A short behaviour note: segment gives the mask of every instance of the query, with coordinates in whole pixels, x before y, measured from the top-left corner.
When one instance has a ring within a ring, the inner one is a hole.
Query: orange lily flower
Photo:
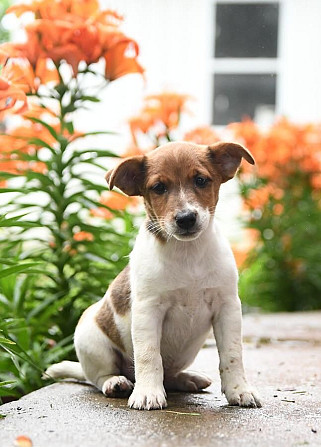
[[[293,174],[298,168],[305,172],[313,174],[321,171],[321,160],[320,156],[321,144],[321,130],[320,126],[309,125],[303,126],[295,125],[283,118],[274,124],[268,132],[261,132],[253,122],[247,121],[230,125],[229,127],[240,142],[244,144],[253,154],[259,168],[259,175],[264,178],[280,186],[284,187],[287,178],[287,174]],[[247,172],[247,168],[245,165],[242,169],[241,174]]]
[[[232,247],[233,252],[237,265],[239,268],[243,266],[249,254],[252,250],[258,243],[260,236],[259,231],[255,229],[247,228],[248,229],[243,229],[242,233],[242,239],[238,242],[233,244]]]
[[[91,215],[95,217],[103,218],[107,220],[109,220],[113,218],[114,216],[112,212],[105,208],[98,207],[90,210]]]
[[[27,98],[19,82],[21,82],[20,75],[16,72],[12,72],[10,68],[9,69],[7,63],[9,58],[4,54],[0,52],[0,66],[2,66],[0,73],[0,113],[10,110],[11,112],[20,113],[27,109]]]
[[[146,134],[152,126],[153,127],[157,122],[158,118],[158,114],[157,109],[145,108],[144,108],[141,113],[137,116],[130,119],[129,118],[129,123],[130,129],[134,143],[136,140],[136,136],[135,134],[139,131]]]
[[[212,144],[220,140],[220,139],[216,133],[211,127],[207,126],[202,126],[204,127],[198,127],[184,135],[183,140],[196,143],[197,144],[202,144],[207,145]]]
[[[9,80],[26,93],[33,93],[37,91],[41,84],[46,84],[53,81],[56,85],[59,81],[58,72],[54,66],[50,66],[50,60],[43,58],[35,58],[33,65],[32,60],[33,58],[29,50],[25,52],[25,50],[30,49],[31,46],[27,45],[8,43],[0,44],[0,60],[6,61],[5,62],[3,70]]]
[[[314,174],[311,178],[311,186],[316,190],[321,190],[321,173],[317,173],[319,174]]]
[[[191,99],[191,96],[187,95],[170,92],[162,92],[164,93],[147,96],[146,101],[148,105],[157,109],[159,113],[159,120],[165,124],[166,128],[170,129],[174,128],[178,126],[181,112],[186,111],[186,102]]]
[[[77,241],[93,241],[94,239],[94,237],[92,233],[84,231],[79,231],[73,235],[73,239]]]
[[[130,205],[136,205],[137,203],[137,199],[130,197],[124,195],[117,192],[111,191],[104,191],[100,199],[100,203],[112,209],[117,210],[124,210]]]
[[[66,0],[62,1],[52,0],[33,0],[29,5],[14,5],[8,9],[7,13],[14,13],[19,16],[26,12],[33,12],[36,19],[26,27],[28,39],[26,44],[15,45],[15,50],[20,51],[23,56],[28,58],[31,64],[35,68],[38,59],[50,58],[57,64],[64,60],[71,65],[74,75],[77,74],[79,62],[84,61],[88,64],[96,62],[104,56],[106,63],[106,78],[112,80],[126,74],[135,72],[142,73],[144,69],[137,63],[138,44],[124,35],[117,29],[122,19],[118,14],[110,10],[101,11],[98,0]]]
[[[27,171],[32,171],[40,173],[44,173],[47,171],[47,167],[45,163],[41,162],[31,162],[14,159],[3,158],[0,155],[0,171],[6,172],[12,174],[21,174]]]
[[[98,0],[79,0],[77,1],[71,1],[70,10],[71,8],[71,13],[76,15],[85,19],[96,14],[99,10],[99,4]]]
[[[52,66],[50,68],[50,62],[53,63],[48,59],[38,59],[35,70],[35,74],[38,79],[39,79],[39,83],[38,87],[42,84],[47,84],[51,82],[55,84],[59,84],[59,76],[56,68]]]
[[[136,207],[139,203],[139,199],[132,197],[128,197],[117,192],[111,191],[105,191],[100,198],[100,203],[114,210],[123,211],[129,206]],[[91,214],[96,217],[99,217],[107,219],[111,219],[115,216],[111,211],[105,208],[99,207],[91,210]]]
[[[165,92],[160,94],[147,96],[145,99],[145,105],[139,115],[130,119],[129,124],[133,139],[136,144],[136,133],[139,131],[146,133],[152,128],[160,123],[162,130],[157,129],[156,132],[158,137],[166,133],[167,131],[177,127],[179,123],[180,115],[182,111],[186,110],[186,102],[192,97],[185,95],[169,92]]]
[[[135,145],[128,147],[121,155],[122,158],[126,158],[139,155],[143,155],[146,152],[155,148],[156,147],[151,148],[146,151],[143,151],[142,149]]]
[[[137,43],[133,40],[127,38],[123,38],[110,48],[108,50],[104,57],[105,61],[105,77],[111,81],[112,81],[127,74],[136,73],[142,74],[144,70],[141,65],[137,61],[137,57],[139,52],[139,48]]]
[[[0,76],[0,118],[2,113],[8,111],[15,113],[20,113],[27,109],[27,98],[25,94],[22,90],[18,88],[13,85],[11,85],[7,82]]]

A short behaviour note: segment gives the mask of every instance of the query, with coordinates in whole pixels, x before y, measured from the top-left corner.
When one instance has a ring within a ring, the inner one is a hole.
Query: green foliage
[[[84,106],[88,101],[93,102],[92,98],[83,92],[76,78],[67,87],[61,75],[61,83],[46,94],[60,106],[55,125],[48,124],[42,117],[29,117],[30,121],[37,124],[39,132],[35,137],[27,139],[26,144],[37,146],[37,150],[16,152],[15,160],[30,163],[30,169],[20,173],[0,172],[0,177],[8,182],[7,186],[0,189],[1,194],[11,193],[5,209],[7,214],[0,220],[0,312],[2,319],[0,326],[0,396],[17,397],[47,384],[40,378],[48,365],[67,357],[75,359],[72,338],[75,326],[83,310],[103,296],[109,284],[126,264],[136,230],[133,224],[133,218],[129,213],[112,210],[114,218],[109,220],[93,217],[90,211],[96,207],[110,209],[98,201],[101,194],[107,187],[104,178],[109,159],[116,156],[113,152],[104,148],[93,148],[83,149],[82,140],[88,136],[102,135],[108,132],[75,133],[70,112]],[[45,131],[51,138],[42,139]],[[32,170],[32,166],[40,166],[42,169]]]
[[[0,43],[5,42],[9,39],[9,33],[3,26],[1,22],[2,19],[5,13],[5,12],[11,4],[11,1],[9,0],[2,0],[0,4]]]
[[[269,311],[291,311],[321,309],[321,221],[320,217],[321,205],[321,194],[311,186],[308,173],[298,171],[288,177],[288,186],[284,189],[282,197],[277,199],[271,194],[262,209],[254,211],[251,219],[247,226],[256,230],[258,236],[257,241],[241,273],[240,280],[240,293],[245,304]],[[242,191],[247,200],[246,192]]]

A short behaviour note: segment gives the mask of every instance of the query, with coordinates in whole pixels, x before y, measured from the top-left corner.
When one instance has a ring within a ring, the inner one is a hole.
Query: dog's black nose
[[[195,212],[188,210],[189,211],[184,211],[178,212],[176,216],[175,217],[176,224],[182,229],[187,230],[191,229],[195,224],[197,215]]]

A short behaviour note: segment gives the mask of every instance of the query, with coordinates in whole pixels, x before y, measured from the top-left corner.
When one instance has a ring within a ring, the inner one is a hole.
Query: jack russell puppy
[[[222,390],[229,404],[244,407],[261,407],[260,400],[256,392],[247,384],[242,361],[241,319],[241,306],[238,294],[238,273],[231,249],[214,222],[214,214],[219,195],[220,185],[234,176],[243,158],[250,164],[255,164],[252,155],[241,145],[232,143],[218,143],[207,147],[186,142],[176,142],[166,144],[145,155],[125,159],[115,168],[108,172],[106,178],[110,188],[116,187],[129,196],[143,196],[147,214],[146,219],[140,230],[127,267],[113,281],[102,300],[94,304],[85,311],[76,328],[74,341],[79,363],[66,361],[50,366],[45,373],[54,378],[72,378],[89,381],[108,397],[129,397],[128,406],[135,409],[161,409],[167,406],[165,389],[195,392],[207,388],[212,382],[207,376],[185,370],[193,361],[207,338],[209,330],[213,328],[220,360],[220,371]]]

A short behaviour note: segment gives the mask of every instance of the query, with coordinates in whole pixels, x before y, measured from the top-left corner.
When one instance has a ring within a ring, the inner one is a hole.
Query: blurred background
[[[279,115],[300,123],[320,120],[321,86],[319,80],[321,76],[321,60],[320,56],[321,34],[319,23],[321,5],[318,0],[311,0],[307,3],[300,0],[261,1],[257,0],[238,1],[234,0],[217,1],[211,0],[135,0],[122,0],[100,1],[104,7],[114,9],[124,16],[126,33],[140,43],[140,60],[145,69],[145,81],[118,79],[118,83],[131,85],[121,99],[104,103],[109,123],[117,120],[122,121],[140,107],[142,95],[167,90],[188,94],[195,98],[193,105],[193,124],[212,124],[216,126],[224,126],[231,122],[240,121],[247,115],[263,126],[271,125]],[[113,95],[110,88],[106,95]]]

